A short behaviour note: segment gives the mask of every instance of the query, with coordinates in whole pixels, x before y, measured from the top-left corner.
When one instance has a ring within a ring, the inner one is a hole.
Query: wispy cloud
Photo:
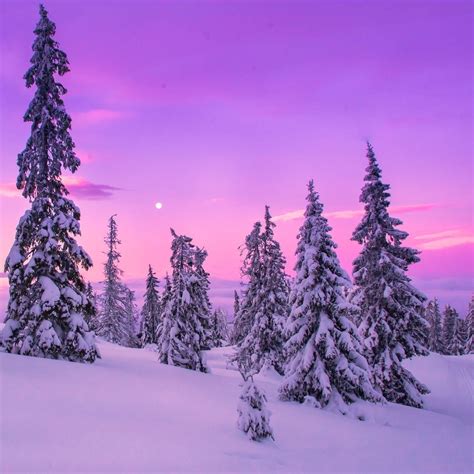
[[[93,183],[82,178],[78,177],[67,176],[62,178],[64,183],[71,194],[79,198],[93,200],[108,199],[115,193],[113,192],[120,190],[120,188],[105,184],[101,184]]]
[[[411,205],[393,206],[390,207],[390,211],[393,212],[400,214],[404,214],[408,213],[417,212],[428,211],[434,208],[438,207],[438,205],[434,203],[429,203],[425,204],[415,204]]]
[[[273,221],[277,222],[278,221],[289,221],[301,218],[304,216],[304,209],[298,209],[300,210],[291,211],[280,215],[274,216],[273,217]]]
[[[420,212],[429,210],[437,206],[434,204],[415,204],[413,205],[394,206],[390,207],[390,211],[398,214],[402,214],[414,212]],[[327,212],[323,214],[327,217],[341,219],[350,219],[364,215],[364,209],[354,209],[352,210],[346,210]],[[274,216],[273,221],[288,221],[302,218],[304,215],[305,209],[299,209],[297,210],[291,211],[280,215]]]
[[[324,213],[325,216],[340,219],[350,219],[363,215],[364,211],[362,210],[345,210],[341,211],[337,211],[329,212]]]
[[[419,235],[414,237],[417,240],[421,240],[426,241],[420,244],[420,248],[424,250],[436,250],[443,249],[465,244],[474,243],[474,236],[471,231],[463,229],[451,229],[442,231]]]
[[[121,111],[114,110],[110,109],[99,108],[97,109],[93,109],[86,111],[77,113],[73,115],[73,125],[77,125],[81,126],[88,125],[94,125],[100,123],[113,121],[125,118],[129,115]]]
[[[461,245],[474,243],[474,235],[462,235],[458,236],[436,239],[431,241],[425,242],[420,245],[421,249],[426,250],[436,250],[448,248],[457,246]]]
[[[122,190],[120,188],[105,184],[93,183],[83,178],[74,176],[65,176],[61,179],[70,193],[78,198],[83,199],[97,200],[110,198],[117,191]],[[21,190],[17,190],[15,183],[2,183],[0,186],[0,196],[11,198],[16,198],[21,197]]]
[[[13,183],[1,183],[0,186],[0,196],[11,198],[18,197],[22,196],[21,195],[21,191],[17,189],[15,184]]]
[[[460,229],[452,229],[450,230],[442,231],[428,234],[424,234],[413,237],[417,240],[429,240],[440,239],[449,237],[458,236],[463,231]]]

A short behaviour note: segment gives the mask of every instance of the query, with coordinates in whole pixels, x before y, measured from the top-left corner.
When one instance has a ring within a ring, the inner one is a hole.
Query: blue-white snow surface
[[[211,373],[203,374],[159,364],[156,353],[148,349],[130,349],[100,341],[102,359],[91,365],[40,359],[0,353],[0,472],[155,472],[159,471],[218,472],[391,472],[473,472],[473,382],[474,356],[447,357],[434,354],[409,361],[407,365],[433,392],[425,398],[426,409],[420,410],[392,404],[378,405],[361,404],[355,411],[366,413],[367,422],[300,404],[278,401],[279,376],[273,373],[257,377],[257,384],[267,392],[275,441],[252,442],[236,428],[236,408],[240,391],[240,376],[236,371],[226,368],[226,357],[232,348],[215,349],[205,354]]]

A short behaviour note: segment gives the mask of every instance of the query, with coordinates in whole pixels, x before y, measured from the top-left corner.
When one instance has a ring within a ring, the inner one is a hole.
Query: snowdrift
[[[366,404],[356,407],[368,420],[363,421],[299,404],[279,401],[276,395],[280,377],[274,373],[257,377],[257,382],[267,395],[275,441],[251,442],[236,428],[237,406],[241,380],[238,372],[227,368],[226,357],[231,348],[214,349],[205,355],[211,374],[204,374],[159,364],[155,352],[145,349],[131,349],[99,342],[102,359],[91,365],[33,358],[0,353],[0,424],[1,430],[0,471],[5,472],[140,472],[163,471],[218,472],[282,471],[291,472],[471,472],[473,468],[472,448],[473,422],[473,386],[474,356],[447,357],[434,354],[408,361],[407,367],[433,391],[425,399],[426,409],[422,410],[391,404],[376,406]]]

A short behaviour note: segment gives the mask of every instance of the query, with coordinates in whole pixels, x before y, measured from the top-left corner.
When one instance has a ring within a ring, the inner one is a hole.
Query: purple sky
[[[96,263],[88,278],[96,282],[101,279],[103,240],[108,216],[117,212],[126,279],[141,293],[148,262],[162,275],[169,267],[170,225],[209,249],[208,269],[216,281],[214,292],[224,304],[239,277],[240,257],[237,249],[255,221],[262,218],[265,203],[278,218],[277,235],[288,258],[288,271],[291,275],[297,231],[302,222],[297,211],[304,207],[307,181],[313,177],[327,210],[343,265],[349,270],[359,247],[348,240],[360,217],[358,199],[366,164],[365,141],[370,138],[392,192],[393,213],[404,221],[403,229],[410,233],[409,244],[423,250],[422,261],[410,272],[421,289],[465,312],[473,283],[472,58],[473,7],[471,1],[239,1],[172,1],[48,1],[44,3],[57,27],[56,38],[69,57],[72,71],[63,80],[69,90],[65,104],[73,119],[72,133],[84,165],[67,182],[83,213],[81,241]],[[1,224],[0,261],[4,260],[13,239],[15,226],[27,204],[15,193],[16,156],[23,148],[30,128],[21,121],[32,94],[21,80],[30,60],[34,26],[39,18],[37,1],[0,0],[0,90]],[[156,201],[164,203],[161,211],[153,208]]]

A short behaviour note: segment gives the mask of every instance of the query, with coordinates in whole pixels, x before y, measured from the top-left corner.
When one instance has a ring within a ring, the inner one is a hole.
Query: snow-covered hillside
[[[0,418],[1,436],[0,471],[58,472],[145,471],[191,471],[200,472],[225,471],[394,472],[471,472],[473,467],[471,444],[473,432],[473,356],[447,357],[434,355],[409,361],[409,369],[433,390],[426,398],[426,409],[422,410],[389,404],[382,406],[361,405],[368,418],[365,422],[299,404],[277,401],[278,375],[258,378],[258,385],[266,391],[272,416],[271,421],[276,440],[258,443],[248,440],[236,427],[236,408],[240,391],[240,377],[237,372],[226,369],[225,356],[230,349],[214,349],[206,355],[212,374],[204,374],[159,364],[155,353],[145,349],[129,349],[106,343],[99,343],[102,359],[91,365],[23,357],[0,352],[1,383]]]

